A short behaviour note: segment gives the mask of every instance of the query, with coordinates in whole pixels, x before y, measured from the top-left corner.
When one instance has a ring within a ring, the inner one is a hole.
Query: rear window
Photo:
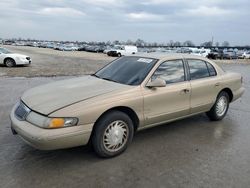
[[[190,79],[193,80],[207,77],[211,76],[209,74],[209,72],[206,64],[207,63],[201,60],[188,60],[189,69],[190,73]]]
[[[216,76],[217,74],[215,69],[211,64],[207,62],[207,65],[210,77],[211,76]]]

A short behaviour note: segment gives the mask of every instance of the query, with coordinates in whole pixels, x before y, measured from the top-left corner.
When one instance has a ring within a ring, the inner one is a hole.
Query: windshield
[[[11,53],[11,52],[4,48],[0,48],[0,53],[7,54]]]
[[[103,79],[112,81],[128,85],[139,85],[145,78],[149,72],[153,67],[157,61],[157,59],[147,58],[125,56],[127,57],[122,57],[112,62],[93,75]]]

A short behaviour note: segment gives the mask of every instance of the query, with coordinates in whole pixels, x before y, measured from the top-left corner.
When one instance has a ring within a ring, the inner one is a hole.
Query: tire
[[[98,156],[108,158],[116,156],[120,154],[125,151],[127,147],[132,141],[134,132],[134,128],[132,120],[130,119],[128,115],[122,112],[118,111],[110,111],[110,112],[106,114],[98,120],[97,124],[95,126],[92,138],[92,143],[94,150]]]
[[[223,119],[227,113],[229,106],[229,96],[227,92],[223,91],[218,94],[220,95],[218,95],[215,103],[209,112],[206,113],[210,120],[214,121],[218,121]]]
[[[7,58],[4,63],[6,67],[12,67],[16,66],[16,64],[14,60],[10,58]]]
[[[117,57],[121,57],[121,53],[116,54],[119,56]]]

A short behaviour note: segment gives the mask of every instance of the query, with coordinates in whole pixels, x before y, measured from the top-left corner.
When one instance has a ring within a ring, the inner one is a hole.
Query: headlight
[[[76,118],[48,118],[47,124],[48,126],[48,128],[55,128],[68,127],[77,125],[78,119]]]
[[[36,125],[42,128],[57,128],[68,127],[77,125],[78,121],[78,119],[76,118],[50,118],[39,114],[34,112],[30,112],[28,116],[27,115],[26,120],[32,124]]]

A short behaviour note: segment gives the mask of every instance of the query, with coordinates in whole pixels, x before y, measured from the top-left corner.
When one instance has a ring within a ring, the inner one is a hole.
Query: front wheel
[[[9,58],[7,60],[6,58],[5,65],[7,67],[14,67],[16,64],[14,60]]]
[[[227,92],[223,91],[218,95],[218,96],[215,103],[209,112],[206,113],[207,115],[210,119],[210,120],[215,121],[222,120],[225,116],[228,110],[229,106],[229,96]]]
[[[95,126],[92,139],[92,143],[95,151],[99,156],[104,157],[113,157],[118,155],[122,153],[127,148],[128,144],[132,141],[134,130],[133,123],[132,121],[127,114],[124,113],[119,111],[111,111],[103,116],[97,123]]]

